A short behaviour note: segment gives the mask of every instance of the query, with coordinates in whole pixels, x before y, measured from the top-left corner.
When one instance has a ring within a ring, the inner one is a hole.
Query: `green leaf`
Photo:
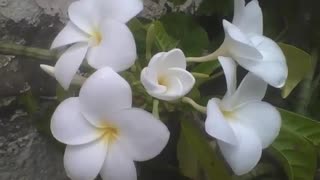
[[[209,75],[214,71],[220,67],[220,65],[219,61],[211,61],[207,62],[201,63],[196,66],[192,69],[192,73],[193,72],[201,73]]]
[[[139,58],[144,58],[146,47],[146,38],[148,26],[150,25],[150,23],[149,21],[145,22],[144,21],[137,18],[134,18],[128,22],[128,26],[133,34],[134,36],[137,48],[137,51]]]
[[[157,46],[158,46],[161,51],[168,51],[176,47],[179,43],[179,41],[170,36],[166,31],[166,30],[163,25],[160,21],[156,21],[152,24],[154,24],[154,30],[156,41]]]
[[[200,5],[197,11],[197,14],[202,15],[210,15],[215,13],[223,15],[227,15],[232,11],[233,7],[233,1],[231,0],[203,0]]]
[[[146,56],[145,54],[147,60],[151,59],[152,55],[152,48],[154,44],[156,36],[155,38],[155,26],[156,25],[152,24],[148,27],[146,38]]]
[[[129,29],[133,32],[138,31],[142,29],[146,30],[145,25],[137,18],[133,18],[128,22],[127,26],[128,24]]]
[[[192,179],[198,179],[199,173],[199,164],[198,159],[194,151],[193,152],[191,148],[189,148],[189,145],[184,135],[181,133],[177,146],[177,159],[178,157],[180,171],[183,175]]]
[[[200,56],[203,54],[203,50],[207,48],[208,48],[209,42],[207,32],[195,21],[193,16],[183,14],[179,13],[170,13],[161,17],[160,21],[161,21],[166,31],[167,31],[169,35],[178,40],[180,40],[179,47],[183,50],[187,57],[188,56]]]
[[[287,129],[300,136],[303,137],[309,141],[315,146],[318,148],[318,152],[320,153],[320,124],[319,122],[303,116],[302,115],[291,112],[281,109],[278,110],[280,111],[282,118],[282,126]]]
[[[286,44],[282,43],[279,43],[280,46],[286,57],[289,72],[288,73],[288,77],[285,85],[282,90],[282,97],[285,98],[287,97],[298,84],[307,74],[311,69],[311,58],[310,54],[306,53],[306,52],[291,45]]]
[[[270,151],[281,163],[289,179],[290,180],[310,180],[314,179],[314,177],[316,170],[317,158],[317,154],[315,148],[307,140],[290,130],[285,127],[283,127],[278,137],[272,145]]]
[[[34,97],[31,91],[28,91],[26,92],[20,96],[19,97],[19,103],[20,103],[25,107],[29,114],[34,114],[32,113],[38,112],[36,111],[40,108],[38,103],[38,99]]]
[[[196,154],[194,155],[198,158],[201,168],[203,168],[209,179],[227,180],[231,180],[231,177],[227,170],[223,161],[217,157],[216,153],[213,148],[209,143],[204,134],[202,134],[198,128],[190,121],[186,120],[181,120],[181,126],[182,130],[181,134],[186,141],[187,147],[188,148]]]

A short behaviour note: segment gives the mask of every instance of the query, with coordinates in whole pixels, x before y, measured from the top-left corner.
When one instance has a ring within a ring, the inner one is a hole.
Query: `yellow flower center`
[[[102,138],[106,143],[111,144],[115,142],[119,136],[120,130],[119,132],[119,128],[113,125],[108,124],[104,124],[103,127],[98,130],[100,134],[102,131]]]
[[[92,31],[90,41],[91,41],[91,45],[94,46],[98,46],[102,41],[103,37],[101,31],[97,28],[96,28]]]
[[[159,76],[158,79],[158,84],[164,86],[168,86],[167,78],[164,76]]]
[[[236,116],[235,115],[233,111],[222,111],[222,112],[224,116],[227,120],[232,119]]]

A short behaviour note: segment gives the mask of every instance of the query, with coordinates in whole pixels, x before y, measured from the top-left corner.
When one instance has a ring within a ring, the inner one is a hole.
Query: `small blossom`
[[[277,88],[283,87],[288,75],[288,70],[284,54],[278,45],[272,40],[264,36],[263,35],[263,21],[262,12],[257,0],[253,0],[245,6],[245,0],[234,0],[234,16],[232,24],[226,20],[223,21],[223,25],[225,32],[225,38],[224,42],[216,52],[221,56],[227,56],[231,57],[240,65],[249,71],[261,78],[269,84]]]
[[[207,118],[205,124],[205,129],[208,134],[217,139],[217,142],[224,157],[236,175],[241,175],[246,173],[254,168],[260,159],[262,150],[270,145],[278,135],[281,127],[281,118],[279,112],[271,105],[262,101],[262,100],[266,93],[267,85],[263,80],[251,73],[248,73],[236,90],[236,64],[231,58],[223,57],[219,57],[219,60],[224,70],[227,82],[227,92],[222,100],[214,98],[209,101],[207,107]]]
[[[187,94],[191,90],[195,83],[195,80],[191,73],[186,70],[186,59],[184,53],[179,49],[174,49],[168,52],[162,52],[155,55],[150,61],[148,67],[144,68],[141,73],[141,81],[143,85],[149,94],[154,97],[163,100],[168,101],[172,101],[180,98]]]
[[[55,76],[59,83],[66,89],[68,88],[73,77],[85,58],[86,58],[89,65],[97,69],[107,66],[111,67],[116,71],[122,71],[127,69],[134,64],[136,57],[136,47],[133,35],[125,24],[130,19],[142,10],[143,6],[141,0],[81,0],[72,3],[69,7],[69,16],[70,20],[65,27],[57,36],[52,44],[51,48],[57,48],[72,44],[60,57],[55,66]]]
[[[132,93],[128,83],[109,67],[106,67],[99,70],[89,77],[83,85],[80,91],[79,97],[68,98],[59,105],[53,115],[51,122],[51,130],[54,137],[61,142],[67,144],[64,156],[64,164],[67,174],[71,179],[78,180],[87,180],[94,179],[99,173],[104,180],[136,180],[137,178],[134,161],[145,161],[154,157],[160,153],[167,144],[169,137],[169,131],[165,125],[151,114],[141,109],[132,108]]]

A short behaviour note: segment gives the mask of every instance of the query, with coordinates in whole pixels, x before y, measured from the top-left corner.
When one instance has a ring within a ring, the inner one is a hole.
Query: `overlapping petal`
[[[100,22],[103,18],[102,14],[103,12],[101,6],[101,1],[99,0],[79,0],[81,1],[76,1],[71,4],[70,5],[68,11],[69,17],[72,23],[74,23],[78,28],[87,33],[90,34],[95,30],[93,29],[98,27]]]
[[[93,46],[89,51],[87,57],[89,65],[97,69],[108,66],[117,72],[125,70],[129,68],[133,65],[135,61],[137,56],[136,51],[136,46],[134,38],[131,32],[125,24],[116,21],[111,19],[105,19],[101,25],[101,33],[102,38],[101,42],[97,46]]]
[[[262,146],[259,138],[252,129],[242,125],[237,122],[232,122],[230,124],[237,138],[238,144],[234,145],[229,144],[222,141],[217,141],[222,154],[229,165],[236,175],[242,175],[252,170],[256,166],[259,161],[261,157],[262,151]]]
[[[182,88],[182,92],[180,93],[180,97],[181,97],[187,94],[193,87],[195,83],[195,79],[192,74],[185,70],[180,68],[169,68],[166,73],[166,76],[171,77],[175,77],[180,80],[178,81],[181,82]]]
[[[251,73],[248,73],[244,78],[238,88],[232,96],[225,96],[221,103],[223,109],[231,111],[240,106],[249,103],[247,102],[260,101],[264,98],[267,88],[267,83],[263,81],[263,80]]]
[[[52,117],[50,128],[53,135],[57,140],[66,144],[73,145],[78,145],[88,143],[97,139],[104,134],[100,131],[99,131],[86,120],[82,115],[80,111],[80,106],[78,98],[69,98],[62,102],[56,109]]]
[[[87,42],[89,37],[89,35],[84,32],[77,27],[71,22],[68,22],[67,24],[60,32],[56,37],[53,42],[51,46],[51,49],[57,48],[71,44],[79,42]]]
[[[146,90],[152,96],[162,100],[169,101],[173,101],[181,97],[183,92],[183,85],[180,80],[176,77],[165,77],[167,78],[165,80],[166,84],[162,86],[165,87],[165,92],[161,93],[153,91]],[[145,87],[146,89],[146,86]]]
[[[123,109],[130,108],[132,104],[132,94],[131,89],[128,83],[119,75],[109,67],[105,67],[97,71],[89,77],[83,85],[80,91],[79,96],[81,107],[81,111],[88,120],[92,123],[98,126],[101,126],[100,120],[101,121],[108,117],[107,115],[118,111]]]
[[[145,161],[150,159],[154,157],[159,154],[163,150],[167,143],[170,135],[170,133],[165,125],[161,121],[157,119],[150,113],[141,109],[134,108],[130,108],[122,111],[118,113],[113,114],[111,118],[113,123],[117,125],[120,130],[120,134],[119,141],[123,149],[133,160],[138,161]]]
[[[130,156],[129,156],[124,152],[124,148],[119,145],[121,144],[116,143],[111,146],[108,153],[107,157],[102,168],[100,172],[102,179],[107,180],[137,180],[136,168],[135,167],[134,163]]]
[[[158,74],[154,71],[150,70],[150,68],[146,67],[141,72],[141,82],[147,90],[149,93],[154,94],[163,94],[168,89],[164,86],[159,84],[158,81]]]
[[[205,129],[208,134],[217,139],[226,143],[230,144],[235,145],[238,143],[235,134],[232,129],[227,120],[224,116],[219,107],[220,101],[221,100],[216,99],[212,99],[208,102],[207,109],[207,117],[205,123]]]
[[[230,54],[235,60],[239,57],[249,59],[253,61],[257,61],[263,58],[260,52],[255,48],[247,35],[242,32],[239,28],[229,22],[225,20],[223,20],[223,25],[225,32],[225,40],[223,44],[222,43],[223,48],[229,49],[228,50],[228,54]]]
[[[55,76],[57,80],[61,85],[64,89],[68,89],[72,80],[74,77],[85,57],[88,47],[87,43],[77,43],[73,45],[63,53],[57,62],[55,66]]]
[[[186,69],[186,59],[184,53],[179,49],[173,49],[163,55],[160,61],[159,59],[157,64],[156,62],[154,65],[157,66],[160,71],[166,70],[169,68],[177,68]]]
[[[255,74],[263,79],[269,84],[277,88],[279,88],[283,86],[284,85],[288,75],[288,68],[287,66],[285,57],[280,47],[272,40],[266,37],[262,36],[251,36],[250,39],[257,48],[261,53],[263,55],[263,59],[259,63],[247,64],[243,64],[244,67]]]
[[[227,87],[227,91],[225,95],[226,96],[231,96],[236,91],[237,81],[236,77],[237,69],[237,65],[233,59],[229,57],[227,57],[219,56],[218,59],[223,69],[226,80]]]
[[[114,19],[123,23],[125,23],[138,14],[143,8],[143,1],[139,0],[99,0],[102,1],[102,5],[101,5],[104,10],[103,14],[105,18],[109,18]]]
[[[234,111],[239,120],[239,122],[245,124],[246,126],[251,128],[259,137],[263,148],[265,148],[269,146],[275,139],[278,135],[280,130],[281,124],[281,117],[279,113],[276,109],[276,108],[269,104],[265,102],[254,102],[246,105]]]
[[[95,178],[99,173],[102,167],[106,157],[108,150],[107,143],[105,143],[101,140],[97,140],[87,144],[74,146],[70,145],[67,146],[65,151],[64,158],[64,166],[67,174],[71,179],[80,180],[84,180],[95,179]]]
[[[262,35],[263,33],[263,17],[262,12],[257,0],[253,0],[250,2],[245,6],[245,0],[234,0],[235,4],[235,16],[234,14],[233,24],[240,28],[241,31],[247,34],[253,33],[252,34]]]

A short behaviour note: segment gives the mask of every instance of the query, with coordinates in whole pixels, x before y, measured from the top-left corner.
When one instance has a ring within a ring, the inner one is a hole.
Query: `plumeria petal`
[[[135,167],[133,160],[124,152],[124,148],[122,147],[118,144],[112,144],[110,148],[106,159],[100,173],[102,179],[107,180],[137,180],[136,168]]]
[[[226,46],[227,49],[228,47],[228,51],[231,56],[236,59],[236,58],[240,57],[252,60],[252,61],[256,61],[262,59],[262,56],[260,52],[255,48],[248,37],[237,27],[229,22],[225,20],[223,20],[223,25],[225,32],[225,36],[226,34],[225,40],[222,46]]]
[[[172,77],[168,77],[166,81],[167,81],[167,90],[165,94],[169,96],[180,96],[183,92],[183,85],[179,78],[174,76],[170,76]]]
[[[173,67],[179,68],[186,69],[186,59],[184,53],[179,49],[172,49],[172,50],[168,52],[163,56],[163,60],[161,62],[161,68],[166,69],[171,68],[175,68]]]
[[[183,86],[180,80],[176,77],[168,77],[166,80],[166,90],[165,92],[160,94],[161,93],[152,92],[154,91],[149,91],[147,90],[150,95],[159,99],[167,101],[173,101],[181,97],[181,95],[183,92]]]
[[[83,85],[80,91],[79,96],[81,107],[81,111],[84,115],[89,121],[97,126],[101,126],[101,121],[109,114],[113,112],[118,111],[122,109],[130,108],[132,104],[132,94],[131,89],[128,83],[119,75],[110,68],[108,66],[97,71],[89,77]]]
[[[85,33],[82,31],[71,22],[68,22],[67,24],[56,37],[53,42],[51,46],[51,50],[52,49],[64,46],[78,42],[84,42],[88,41],[89,36]]]
[[[232,23],[236,25],[237,25],[238,23],[239,25],[242,20],[243,13],[245,8],[245,0],[234,0],[234,14]]]
[[[248,34],[253,33],[253,34],[262,35],[263,33],[263,17],[261,9],[257,0],[254,0],[250,2],[244,7],[239,8],[240,13],[236,15],[239,16],[240,14],[240,17],[235,17],[234,21],[233,19],[233,24],[240,28],[241,31]],[[235,3],[241,3],[240,7],[241,6],[244,5],[244,0],[235,0]]]
[[[55,68],[52,66],[47,65],[43,64],[42,65],[41,63],[40,68],[44,71],[49,75],[54,78],[55,78]],[[77,85],[82,86],[82,85],[86,80],[86,78],[78,74],[76,74],[72,80],[71,84],[73,84]]]
[[[106,11],[102,12],[105,18],[109,18],[114,19],[121,22],[121,23],[125,23],[138,14],[143,8],[143,1],[139,0],[115,0],[117,1],[111,0],[101,0],[103,1],[103,5],[102,5],[105,10]]]
[[[252,101],[260,101],[264,98],[267,88],[267,83],[263,81],[263,80],[251,73],[248,73],[242,81],[235,93],[231,96],[227,96],[222,100],[222,104],[220,105],[224,108],[223,109],[231,111],[240,106]]]
[[[87,144],[74,146],[70,145],[67,146],[65,151],[64,158],[64,166],[66,170],[67,175],[72,179],[79,180],[84,180],[95,179],[95,178],[99,173],[102,167],[106,157],[108,148],[106,143],[101,140],[97,140],[95,141]]]
[[[102,39],[100,43],[89,50],[87,57],[89,65],[97,69],[108,66],[117,71],[121,71],[125,70],[129,68],[133,65],[135,61],[137,56],[136,51],[136,47],[134,38],[131,32],[126,25],[110,19],[104,21],[101,28],[102,34]]]
[[[222,141],[217,141],[222,154],[236,175],[242,175],[252,170],[257,164],[261,158],[262,150],[260,139],[251,129],[245,126],[239,124],[235,122],[231,123],[230,124],[234,131],[236,135],[238,141],[238,145],[233,145],[226,143]]]
[[[236,90],[237,82],[236,76],[237,70],[237,65],[233,59],[229,57],[227,57],[219,56],[218,59],[223,69],[225,75],[227,86],[227,91],[225,96],[229,96],[233,94],[234,94],[235,90]]]
[[[81,1],[76,1],[70,4],[68,11],[71,22],[75,24],[78,28],[85,32],[89,34],[92,34],[95,30],[99,24],[99,23],[103,16],[99,16],[101,12],[101,8],[100,1],[98,0],[79,0]]]
[[[266,37],[262,36],[251,36],[251,40],[263,56],[263,60],[257,63],[251,64],[243,64],[244,67],[255,74],[263,79],[269,84],[277,88],[284,86],[286,80],[288,75],[288,68],[287,66],[285,57],[280,47],[272,40]]]
[[[117,125],[120,130],[120,136],[119,141],[123,147],[124,151],[128,153],[133,160],[138,161],[145,161],[150,159],[154,157],[159,154],[163,150],[167,143],[169,138],[170,134],[167,128],[161,121],[157,119],[150,113],[141,109],[131,108],[121,111],[118,113],[113,114],[111,118],[113,123]]]
[[[151,68],[157,69],[161,63],[161,62],[163,58],[167,52],[160,52],[156,54],[151,58],[151,60],[149,62],[148,67]]]
[[[205,129],[207,133],[218,140],[222,141],[229,144],[235,145],[238,143],[234,132],[230,125],[229,125],[227,120],[224,116],[219,107],[220,100],[218,99],[212,99],[208,102],[207,109],[207,117],[205,123]]]
[[[72,80],[74,77],[84,59],[85,55],[87,51],[88,47],[87,43],[79,43],[72,45],[67,51],[63,53],[57,62],[55,66],[55,76],[57,80],[61,85],[64,89],[68,89]]]
[[[165,71],[169,68],[177,68],[186,69],[186,58],[183,52],[179,49],[172,49],[171,51],[167,52],[161,52],[157,54],[150,60],[149,67],[152,68],[157,69],[157,71],[162,72],[160,71]]]
[[[80,111],[80,106],[78,98],[69,98],[62,102],[57,108],[54,113],[52,117],[51,124],[51,131],[54,137],[61,142],[71,145],[78,145],[87,143],[97,139],[103,135],[103,132],[97,131],[96,127],[92,126],[82,115]]]
[[[141,82],[143,85],[147,90],[148,91],[153,93],[154,94],[159,94],[166,93],[164,92],[168,89],[165,86],[158,84],[158,80],[157,73],[151,70],[149,69],[151,68],[145,67],[141,72]]]
[[[275,139],[278,135],[280,130],[281,124],[281,117],[278,111],[271,105],[267,103],[263,102],[253,102],[241,107],[234,112],[236,116],[242,124],[244,124],[254,130],[255,132],[259,137],[262,144],[262,147],[265,148],[269,146]]]
[[[195,79],[192,74],[185,70],[180,68],[169,68],[166,73],[166,75],[170,77],[174,77],[178,78],[182,85],[182,91],[179,96],[181,97],[185,95],[190,92],[190,91],[193,87],[195,83]]]

